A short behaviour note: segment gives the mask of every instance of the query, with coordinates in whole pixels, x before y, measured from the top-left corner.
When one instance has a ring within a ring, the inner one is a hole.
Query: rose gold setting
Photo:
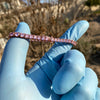
[[[75,47],[77,43],[73,40],[65,39],[56,38],[47,36],[33,35],[22,33],[16,32],[12,32],[9,34],[9,38],[16,37],[27,39],[30,39],[30,41],[39,41],[52,42],[50,43],[55,42],[63,42],[75,45]]]

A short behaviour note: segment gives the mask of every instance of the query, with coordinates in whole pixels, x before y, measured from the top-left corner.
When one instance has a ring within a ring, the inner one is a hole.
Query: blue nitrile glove
[[[86,62],[84,57],[82,53],[76,50],[70,50],[72,46],[71,44],[61,43],[55,43],[53,47],[34,65],[34,67],[29,70],[25,76],[24,72],[25,62],[27,52],[29,45],[29,41],[24,39],[18,38],[11,38],[8,42],[5,48],[2,59],[1,63],[0,72],[0,100],[99,100],[100,98],[100,90],[97,86],[98,83],[96,74],[90,69],[85,67]],[[89,25],[88,22],[84,21],[80,21],[75,24],[67,31],[65,32],[61,38],[76,40],[78,40],[86,31]],[[30,30],[27,24],[23,22],[18,25],[16,32],[20,32],[30,34]]]

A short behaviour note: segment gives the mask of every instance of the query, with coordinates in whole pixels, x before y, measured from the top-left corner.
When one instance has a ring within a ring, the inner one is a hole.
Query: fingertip
[[[89,22],[85,20],[81,20],[76,23],[81,23],[87,27],[89,27]]]
[[[28,24],[24,22],[20,22],[17,27],[15,31],[16,32],[18,32],[27,34],[31,34],[30,29]]]
[[[89,27],[89,22],[85,20],[82,20],[78,22],[77,23],[80,28],[79,29],[79,34],[78,37],[79,35],[78,39],[86,32]]]
[[[97,85],[98,85],[98,79],[97,75],[93,69],[92,71],[92,69],[87,67],[86,70],[86,74],[88,75],[88,79],[90,76],[91,81],[93,81],[91,84],[91,85],[95,85],[94,84]],[[87,81],[88,81],[88,80],[87,79]],[[94,80],[95,80],[96,81],[94,81]],[[93,83],[93,84],[92,84],[92,83]]]
[[[76,63],[77,60],[79,65],[84,65],[85,66],[86,64],[85,56],[83,55],[83,53],[78,50],[74,49],[68,51],[67,53],[64,55],[63,59],[62,58],[61,65],[66,62],[67,59],[70,58],[71,60],[73,60],[74,63]],[[79,62],[79,60],[82,60]],[[77,59],[78,59],[78,60]],[[84,69],[85,70],[85,69]]]
[[[82,21],[78,21],[74,26],[76,27],[75,30],[76,28],[76,32],[75,41],[76,41],[86,32],[89,27],[89,25],[88,21],[84,20],[80,20]]]
[[[90,68],[86,68],[85,73],[85,77],[82,79],[81,80],[78,84],[79,86],[77,90],[82,92],[82,94],[84,94],[87,99],[88,97],[88,100],[92,100],[93,99],[94,100],[95,96],[98,83],[98,81],[96,73]]]
[[[73,26],[69,28],[61,37],[61,38],[70,39],[76,41],[86,32],[89,27],[89,23],[85,20],[80,20],[82,21],[79,21],[73,25],[71,25]]]
[[[91,93],[93,92],[94,93],[96,91],[96,88],[98,84],[98,79],[96,73],[91,68],[89,68],[88,67],[85,69],[85,77],[78,84],[82,85],[82,86],[84,86],[85,89],[87,87],[87,85],[89,85],[88,88],[91,91]],[[91,87],[92,87],[92,91],[91,91]],[[91,84],[90,83],[91,83]],[[90,84],[90,85],[89,84]]]
[[[100,90],[98,90],[97,91],[99,91],[99,92],[96,96],[97,97],[98,95],[98,99],[95,99],[96,90],[97,88],[97,77],[95,73],[92,69],[88,68],[87,67],[85,73],[86,71],[85,76],[86,77],[83,77],[77,85],[70,91],[64,95],[62,96],[61,100],[74,100],[72,99],[77,100],[99,100],[100,99],[100,95]]]
[[[64,60],[62,64],[62,66],[58,72],[57,73],[53,80],[53,89],[56,94],[64,94],[70,91],[81,79],[85,74],[85,65],[86,63],[84,55],[79,51],[77,50],[70,50],[64,55],[63,60]],[[69,79],[70,77],[70,81]]]

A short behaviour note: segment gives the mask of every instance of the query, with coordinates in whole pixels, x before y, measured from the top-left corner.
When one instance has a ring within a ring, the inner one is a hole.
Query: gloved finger
[[[45,54],[36,64],[40,66],[41,68],[45,73],[52,82],[52,80],[53,78],[60,67],[59,65],[59,61],[61,60],[63,56],[67,51],[71,49],[72,45],[71,44],[61,43],[56,42],[50,50],[46,53]],[[66,31],[61,38],[67,39],[71,39],[76,41],[85,33],[89,26],[89,23],[86,21],[79,21]],[[32,68],[27,74],[27,75],[32,74],[33,71],[31,71],[35,68]]]
[[[60,38],[66,39],[70,39],[76,41],[86,32],[89,26],[89,23],[87,21],[81,20],[83,21],[80,21],[76,23],[65,32]],[[71,44],[63,43],[59,42],[61,43],[57,42],[53,45],[53,46],[45,55],[46,57],[47,55],[49,59],[50,58],[54,60],[55,62],[59,61],[64,54],[65,53],[69,50],[71,49],[72,45]]]
[[[96,91],[98,83],[98,81],[97,77],[95,73],[92,69],[88,68],[86,68],[85,77],[83,77],[79,83],[70,91],[64,95],[62,96],[61,100],[95,100]]]
[[[97,88],[97,90],[95,100],[100,100],[100,88]]]
[[[56,94],[64,94],[71,90],[81,79],[84,75],[85,73],[85,67],[86,63],[85,58],[83,54],[77,50],[69,50],[64,56],[63,58],[64,60],[63,64],[55,76],[53,80],[53,89]]]
[[[11,74],[13,77],[13,73],[15,75],[19,74],[17,75],[24,75],[24,69],[26,56],[29,45],[29,41],[25,39],[18,38],[12,37],[14,38],[9,39],[4,50],[3,56],[1,62],[1,72],[5,74]],[[17,26],[16,32],[20,32],[28,34],[30,34],[30,30],[28,25],[26,23],[22,22],[20,24],[19,22],[18,28]]]

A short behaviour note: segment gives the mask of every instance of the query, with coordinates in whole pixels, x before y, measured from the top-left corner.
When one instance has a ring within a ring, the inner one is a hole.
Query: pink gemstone
[[[75,45],[78,44],[74,41],[73,40],[73,45],[77,46]]]
[[[55,40],[52,36],[51,38],[51,42],[54,42]]]
[[[63,39],[63,42],[65,42],[65,39]]]
[[[50,37],[46,36],[45,40],[47,41],[50,40]]]
[[[43,35],[41,40],[45,40],[45,35],[44,37]]]
[[[39,40],[42,38],[39,36],[36,38]]]
[[[71,40],[69,40],[69,43],[71,43]]]
[[[65,39],[62,41],[66,42],[66,39]]]
[[[25,34],[25,38],[28,39],[29,37],[29,35],[27,34]]]
[[[14,36],[13,35],[13,32],[9,34],[10,37]]]
[[[55,38],[55,42],[57,42],[57,38]]]
[[[69,43],[69,40],[67,40],[67,43]]]
[[[33,35],[29,35],[31,36],[28,38],[33,39]]]
[[[72,42],[75,46],[76,42],[75,41]]]
[[[21,33],[20,36],[22,38],[24,38],[25,34]]]
[[[61,42],[63,42],[63,39],[61,39]]]
[[[60,42],[60,38],[58,38],[58,42]]]
[[[35,35],[32,37],[35,39],[37,39],[37,36]]]
[[[69,43],[69,40],[67,38],[67,43]]]
[[[19,35],[19,33],[16,32],[15,35],[17,38]]]
[[[71,43],[73,43],[73,40],[70,40]]]
[[[41,36],[38,36],[37,39],[39,41],[41,41]]]
[[[74,44],[75,45],[77,45],[76,41]]]

